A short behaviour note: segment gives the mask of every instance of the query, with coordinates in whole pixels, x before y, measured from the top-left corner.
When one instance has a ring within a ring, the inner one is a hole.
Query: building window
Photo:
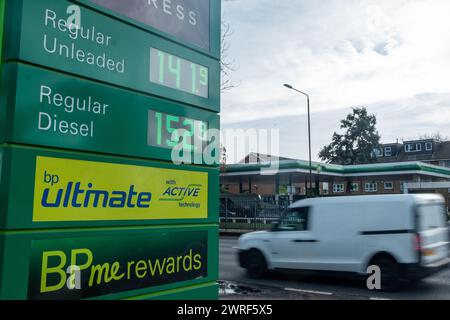
[[[422,151],[422,145],[419,143],[410,143],[405,145],[405,152],[418,152]]]
[[[350,187],[350,191],[353,193],[360,191],[359,190],[359,183],[351,183]]]
[[[336,193],[343,193],[345,191],[345,187],[343,183],[341,184],[334,184],[333,187],[333,192]]]
[[[365,186],[365,192],[377,192],[378,188],[378,184],[376,182],[374,183],[366,183]]]
[[[325,182],[324,182],[322,186],[323,193],[324,195],[328,195],[329,193],[329,183]]]
[[[392,147],[386,147],[384,151],[385,153],[385,157],[391,157],[392,155]]]
[[[432,151],[433,149],[433,144],[431,142],[427,142],[425,145],[426,152],[427,151]]]
[[[381,148],[374,148],[373,151],[373,156],[379,158],[379,157],[383,157],[383,149]]]
[[[387,190],[393,190],[394,188],[394,183],[392,182],[384,182],[384,189]]]

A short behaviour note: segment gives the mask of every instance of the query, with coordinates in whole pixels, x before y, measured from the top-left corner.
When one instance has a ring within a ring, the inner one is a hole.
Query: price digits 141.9
[[[150,81],[154,83],[193,94],[201,97],[208,98],[209,81],[209,72],[208,68],[181,58],[153,48],[150,49]]]

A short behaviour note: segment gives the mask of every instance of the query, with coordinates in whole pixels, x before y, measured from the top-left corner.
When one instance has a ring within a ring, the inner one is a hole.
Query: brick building
[[[312,176],[314,194],[324,196],[342,196],[380,194],[396,194],[410,192],[433,192],[442,194],[449,204],[450,174],[450,168],[417,161],[392,162],[346,166],[313,162],[313,175]],[[221,187],[222,193],[228,193],[236,195],[249,194],[257,195],[269,202],[292,202],[306,197],[309,178],[309,162],[284,158],[277,158],[265,155],[250,154],[241,163],[224,166],[221,173]],[[264,175],[261,169],[271,166],[278,165],[278,171],[272,175]]]

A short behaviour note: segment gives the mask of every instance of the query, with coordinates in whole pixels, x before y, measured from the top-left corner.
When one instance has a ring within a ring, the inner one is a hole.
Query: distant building
[[[433,139],[425,139],[421,140],[417,140],[405,141],[402,143],[381,144],[380,148],[374,150],[373,156],[376,157],[378,163],[402,162],[413,161],[419,161],[439,166],[450,168],[450,141],[437,141]]]
[[[380,163],[346,166],[313,162],[313,190],[316,195],[325,196],[342,196],[380,194],[419,193],[427,192],[440,193],[445,197],[448,206],[450,195],[450,166],[439,166],[435,164],[446,159],[436,157],[443,154],[448,145],[433,144],[432,148],[426,144],[428,139],[421,142],[412,141],[407,153],[404,145],[398,144],[389,144],[383,145],[383,156],[378,158]],[[295,160],[281,157],[279,158],[267,155],[249,154],[241,163],[228,165],[222,168],[220,184],[222,192],[237,195],[256,195],[268,203],[288,204],[306,197],[309,178],[309,161]],[[277,162],[279,169],[275,175],[261,175],[261,169],[270,165]],[[412,161],[408,161],[408,157],[417,157]],[[428,159],[427,163],[418,160]],[[387,161],[394,157],[396,161]],[[421,147],[416,146],[421,143]],[[382,162],[382,158],[386,161]]]

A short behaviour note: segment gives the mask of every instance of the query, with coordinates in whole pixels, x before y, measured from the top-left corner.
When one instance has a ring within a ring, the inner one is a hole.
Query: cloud
[[[224,124],[247,120],[268,119],[274,117],[306,114],[306,104],[303,97],[282,87],[282,83],[289,83],[309,93],[313,112],[329,112],[351,106],[372,105],[386,101],[415,101],[419,104],[427,105],[427,96],[418,97],[424,93],[430,93],[433,98],[449,92],[450,74],[450,44],[447,40],[450,34],[450,20],[447,16],[450,11],[450,0],[319,0],[315,1],[299,0],[240,0],[223,3],[223,18],[230,23],[234,31],[230,39],[230,58],[234,59],[239,69],[234,75],[234,81],[242,84],[223,96],[222,117]],[[447,114],[448,105],[431,104],[443,114]],[[423,130],[434,131],[434,122],[427,122]],[[390,111],[382,108],[378,112]],[[392,104],[391,109],[400,107]]]

